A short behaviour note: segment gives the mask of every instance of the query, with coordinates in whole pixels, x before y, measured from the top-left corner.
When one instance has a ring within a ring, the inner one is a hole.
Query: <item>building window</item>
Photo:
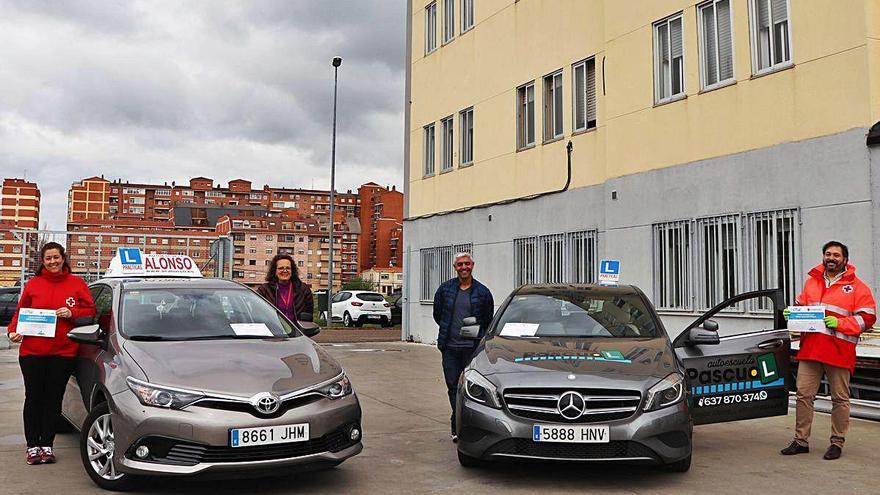
[[[668,101],[674,97],[684,94],[684,76],[682,18],[681,13],[654,24],[655,66],[654,74],[655,78],[655,102],[660,103]]]
[[[441,127],[442,131],[441,138],[441,172],[445,172],[453,169],[453,118],[451,116],[441,120]]]
[[[750,248],[746,264],[750,290],[759,290],[771,288],[782,288],[786,305],[794,304],[800,287],[800,278],[802,271],[800,267],[799,223],[798,210],[789,209],[768,212],[752,213],[747,215],[747,241]],[[772,306],[766,298],[757,298],[752,300],[750,311],[772,311]]]
[[[266,248],[265,250],[265,254],[270,255],[274,253],[274,250],[271,248]]]
[[[751,26],[753,66],[755,74],[775,69],[791,62],[790,30],[787,0],[751,0]]]
[[[460,161],[461,165],[473,164],[473,109],[472,107],[460,112]]]
[[[420,300],[423,302],[433,302],[434,293],[441,283],[451,278],[454,273],[452,265],[454,261],[453,256],[458,252],[465,252],[472,253],[473,247],[471,243],[448,246],[428,248],[420,250],[421,273],[420,288]]]
[[[573,65],[572,69],[573,77],[574,102],[573,117],[573,132],[582,131],[596,127],[596,95],[595,72],[595,59],[589,59]]]
[[[697,267],[696,282],[699,288],[698,295],[699,309],[708,309],[741,292],[741,248],[740,227],[741,223],[739,214],[695,219],[695,249],[697,257]],[[736,310],[742,309],[737,305]]]
[[[454,8],[455,0],[443,0],[444,5],[443,30],[443,42],[444,44],[450,41],[454,38],[455,31],[454,12]]]
[[[423,163],[424,173],[425,177],[434,175],[435,168],[434,164],[435,152],[434,154],[435,136],[435,127],[433,123],[424,127],[424,150]]]
[[[436,2],[433,2],[425,8],[425,55],[436,49],[436,28],[437,24],[436,13]]]
[[[654,299],[657,309],[672,309],[687,310],[691,308],[690,286],[691,282],[690,253],[690,239],[691,221],[677,221],[653,225],[654,271]]]
[[[698,24],[700,31],[700,42],[701,82],[702,88],[709,88],[734,78],[732,21],[732,14],[730,6],[730,0],[713,0],[698,7]]]
[[[467,31],[473,27],[474,23],[474,0],[461,0],[461,32],[463,33]]]
[[[266,235],[266,241],[272,241],[274,240],[274,236],[272,235]]]
[[[543,120],[544,118],[543,138],[545,142],[561,137],[563,134],[563,106],[562,83],[562,71],[544,77],[544,93]]]
[[[249,253],[252,254],[256,254],[256,248],[251,247],[250,249],[249,247]]]
[[[535,144],[534,109],[534,83],[532,82],[518,88],[517,93],[517,145],[518,149],[523,149]]]
[[[597,240],[596,231],[580,231],[564,234],[556,234],[536,236],[514,239],[514,285],[534,283],[590,283],[596,280],[597,254]]]

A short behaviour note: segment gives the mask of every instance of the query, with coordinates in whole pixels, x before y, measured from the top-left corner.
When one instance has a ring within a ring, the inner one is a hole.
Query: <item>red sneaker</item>
[[[45,464],[52,464],[56,462],[56,458],[53,452],[52,447],[41,447],[40,450],[41,450],[40,454],[41,462]]]
[[[30,465],[42,464],[41,449],[38,447],[31,447],[26,450],[26,464]]]

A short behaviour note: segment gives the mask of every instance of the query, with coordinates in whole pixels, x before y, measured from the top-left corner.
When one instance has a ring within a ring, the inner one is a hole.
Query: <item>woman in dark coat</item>
[[[287,254],[277,254],[271,262],[265,278],[266,282],[257,288],[256,292],[278,308],[292,321],[313,321],[313,297],[309,286],[299,279],[297,267],[292,257]]]

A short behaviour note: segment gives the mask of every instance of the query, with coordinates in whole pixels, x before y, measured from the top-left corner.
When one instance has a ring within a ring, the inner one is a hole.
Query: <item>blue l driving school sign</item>
[[[599,272],[598,280],[601,282],[615,282],[619,281],[620,273],[620,260],[610,260],[602,259],[599,264]]]

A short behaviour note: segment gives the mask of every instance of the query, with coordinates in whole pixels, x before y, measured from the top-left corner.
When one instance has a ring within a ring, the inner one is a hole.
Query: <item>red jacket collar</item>
[[[52,274],[47,270],[42,270],[39,276],[44,278],[49,281],[54,282],[59,282],[64,280],[70,276],[70,270],[64,265],[61,272],[56,274]]]
[[[852,283],[855,279],[855,275],[856,267],[851,264],[847,264],[846,270],[840,280],[841,282]],[[824,274],[825,270],[824,265],[820,263],[809,271],[809,276],[823,282],[824,284]]]

